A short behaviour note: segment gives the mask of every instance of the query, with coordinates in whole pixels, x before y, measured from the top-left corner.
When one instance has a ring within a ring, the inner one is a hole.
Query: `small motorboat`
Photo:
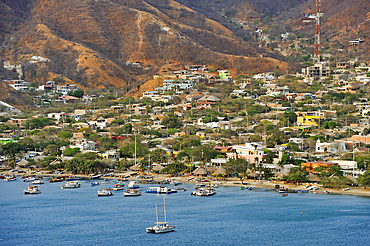
[[[99,175],[94,175],[89,178],[93,179],[96,179],[101,177],[101,174],[97,174]]]
[[[62,177],[56,177],[58,178],[53,178],[48,181],[50,182],[61,182],[65,179]]]
[[[141,196],[141,190],[139,189],[126,189],[128,190],[124,191],[123,195],[126,196]]]
[[[63,185],[61,185],[61,189],[70,188],[78,188],[82,185],[78,182],[76,181],[70,181],[68,182]]]
[[[128,185],[128,188],[131,189],[135,189],[139,188],[139,183],[136,181],[130,181]]]
[[[250,188],[247,186],[243,186],[239,187],[241,191],[242,190],[248,189],[247,190]]]
[[[188,190],[183,187],[176,187],[173,189],[177,190],[181,190],[185,191]]]
[[[205,188],[199,188],[192,192],[191,195],[200,196],[211,196],[216,194],[216,191],[211,187],[207,187]]]
[[[44,184],[44,181],[42,180],[35,180],[31,183],[34,184]]]
[[[146,191],[146,193],[165,194],[168,194],[177,193],[177,190],[174,190],[164,186],[158,186],[156,187],[149,187]]]
[[[37,194],[41,193],[41,190],[38,189],[38,186],[28,186],[27,189],[24,189],[25,194]]]
[[[93,182],[92,181],[91,186],[95,186],[101,184],[98,182]]]
[[[281,195],[284,197],[289,195],[286,193],[281,193]]]
[[[98,197],[101,196],[112,196],[113,194],[111,190],[109,189],[104,189],[96,191],[98,192]]]
[[[16,176],[9,176],[5,178],[4,177],[4,181],[8,182],[11,181],[15,181],[16,180]]]
[[[118,190],[123,190],[124,188],[124,184],[121,182],[113,184],[113,190],[117,191]]]
[[[31,182],[35,181],[35,178],[33,177],[28,177],[24,179],[23,182]]]

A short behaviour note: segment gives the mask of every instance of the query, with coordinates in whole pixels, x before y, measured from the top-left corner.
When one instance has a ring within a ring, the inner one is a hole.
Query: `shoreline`
[[[231,179],[219,180],[215,181],[210,177],[201,177],[204,179],[210,180],[210,184],[211,183],[219,184],[225,187],[234,187],[247,186],[252,185],[254,189],[274,189],[276,185],[280,185],[281,188],[288,188],[288,190],[306,190],[305,186],[310,184],[309,183],[305,183],[301,185],[290,184],[286,184],[282,181],[250,180],[246,180],[240,181],[240,179]],[[324,188],[320,187],[319,191],[327,191],[331,194],[338,195],[349,195],[370,197],[370,189],[366,189],[362,187],[353,187],[351,185],[349,190],[343,191],[342,189],[334,188]],[[191,176],[171,177],[167,174],[152,174],[151,172],[150,176],[153,176],[153,180],[158,182],[163,180],[170,179],[178,181],[183,183],[196,184],[201,182],[195,181],[187,181],[185,180]],[[53,177],[69,175],[70,174],[48,174],[37,172],[36,173],[25,170],[25,173],[13,173],[5,172],[2,174],[12,174],[16,176],[29,175],[33,175],[47,177]],[[92,179],[92,180],[109,179],[117,179],[117,176],[123,176],[133,172],[124,172],[122,173],[115,173],[115,177],[103,177],[103,176],[99,179]],[[73,176],[86,180],[90,180],[90,175],[82,174],[76,174]],[[130,177],[129,179],[138,181],[143,180],[147,180],[149,179]]]

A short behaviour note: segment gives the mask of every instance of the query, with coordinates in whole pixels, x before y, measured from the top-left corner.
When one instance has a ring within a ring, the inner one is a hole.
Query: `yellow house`
[[[309,125],[318,126],[320,118],[323,118],[324,114],[319,112],[298,112],[297,123],[300,126],[305,125]]]

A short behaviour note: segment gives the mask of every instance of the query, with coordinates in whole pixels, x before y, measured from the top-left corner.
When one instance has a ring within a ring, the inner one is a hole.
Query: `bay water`
[[[35,195],[24,195],[25,184],[19,176],[17,181],[9,182],[0,181],[0,245],[172,245],[370,245],[370,198],[342,195],[306,194],[294,193],[284,197],[273,191],[263,189],[259,190],[241,190],[237,187],[221,187],[216,189],[217,194],[210,197],[197,197],[189,195],[196,187],[192,184],[182,184],[189,190],[167,195],[161,195],[145,193],[146,188],[157,185],[139,185],[144,192],[138,197],[123,197],[123,191],[114,191],[114,195],[109,197],[97,197],[97,190],[102,187],[91,187],[90,181],[81,181],[81,188],[71,189],[60,189],[61,183],[46,183],[39,186],[43,193]],[[159,220],[163,222],[163,197],[166,198],[167,221],[172,225],[178,225],[174,232],[163,234],[147,234],[145,228],[154,225],[156,219],[155,204],[157,204]],[[104,184],[105,188],[111,187],[111,184]]]

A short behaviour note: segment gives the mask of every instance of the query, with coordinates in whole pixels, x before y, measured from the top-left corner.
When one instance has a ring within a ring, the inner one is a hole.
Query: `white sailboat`
[[[174,230],[176,226],[172,226],[167,223],[166,218],[166,212],[165,201],[165,197],[164,200],[164,217],[165,221],[164,222],[160,222],[158,221],[157,204],[156,205],[156,218],[157,220],[156,225],[155,225],[151,227],[146,228],[146,232],[149,233],[163,233],[170,232],[174,231]]]

